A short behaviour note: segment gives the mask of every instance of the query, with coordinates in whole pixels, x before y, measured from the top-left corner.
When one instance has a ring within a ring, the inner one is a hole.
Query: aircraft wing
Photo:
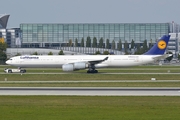
[[[168,57],[172,56],[172,54],[164,54],[164,55],[153,57],[154,60],[159,60],[164,59]]]
[[[98,64],[106,60],[108,60],[108,57],[105,58],[101,60],[96,60],[88,61],[88,63],[93,64]]]

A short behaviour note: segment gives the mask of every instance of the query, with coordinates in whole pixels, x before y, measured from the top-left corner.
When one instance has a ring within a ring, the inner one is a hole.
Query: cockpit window
[[[13,59],[8,59],[11,60]]]

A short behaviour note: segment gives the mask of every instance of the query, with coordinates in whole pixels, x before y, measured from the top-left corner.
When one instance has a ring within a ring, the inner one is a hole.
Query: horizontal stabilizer
[[[163,54],[165,55],[153,57],[154,60],[159,60],[167,58],[173,55],[171,54]]]

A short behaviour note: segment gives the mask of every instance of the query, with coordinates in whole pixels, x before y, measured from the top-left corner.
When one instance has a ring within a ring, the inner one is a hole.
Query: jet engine
[[[73,64],[65,64],[63,65],[62,66],[62,70],[65,71],[74,71],[74,67]]]
[[[65,71],[72,71],[76,70],[83,69],[87,68],[88,66],[86,63],[82,62],[76,62],[78,63],[66,64],[62,65],[62,70]]]

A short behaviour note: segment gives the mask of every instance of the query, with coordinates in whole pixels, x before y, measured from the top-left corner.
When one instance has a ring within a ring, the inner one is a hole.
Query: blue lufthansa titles
[[[32,57],[26,56],[22,57],[19,58],[21,59],[39,59],[39,57],[35,57],[35,56]]]

